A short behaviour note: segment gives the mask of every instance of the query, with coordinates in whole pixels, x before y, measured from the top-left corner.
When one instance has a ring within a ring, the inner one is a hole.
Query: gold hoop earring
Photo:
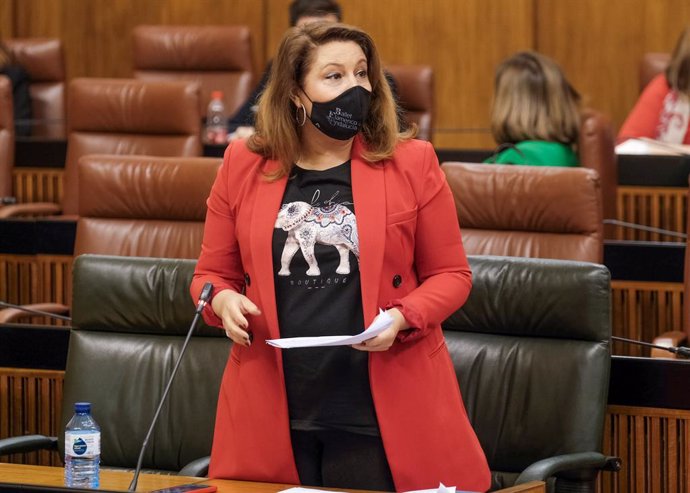
[[[297,107],[295,117],[296,121],[299,126],[303,126],[305,124],[307,116],[306,113],[306,109],[304,105],[299,105],[301,106]],[[301,120],[301,122],[299,116],[300,109],[302,110],[302,114],[303,116]]]

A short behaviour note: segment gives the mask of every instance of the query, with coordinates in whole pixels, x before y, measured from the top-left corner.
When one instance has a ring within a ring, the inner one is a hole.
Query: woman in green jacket
[[[499,146],[495,154],[484,162],[488,163],[550,166],[579,166],[576,147],[580,124],[579,95],[568,82],[560,68],[553,60],[535,52],[520,52],[502,62],[496,70],[494,99],[492,107],[491,124],[492,133]]]

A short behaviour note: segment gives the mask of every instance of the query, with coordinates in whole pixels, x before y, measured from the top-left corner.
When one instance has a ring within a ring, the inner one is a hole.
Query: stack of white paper
[[[683,155],[690,154],[690,146],[681,144],[676,144],[668,143],[644,137],[640,138],[635,138],[627,140],[616,146],[615,151],[616,155]]]
[[[393,321],[392,317],[386,312],[380,310],[377,316],[369,327],[361,333],[356,335],[301,337],[283,338],[266,340],[267,344],[283,349],[313,347],[336,346],[349,345],[358,344],[366,340],[371,339],[390,327]]]

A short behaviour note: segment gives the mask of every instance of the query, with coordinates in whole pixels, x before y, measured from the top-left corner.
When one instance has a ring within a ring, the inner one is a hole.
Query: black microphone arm
[[[669,346],[663,346],[645,342],[615,336],[611,336],[611,339],[633,344],[639,345],[652,348],[664,350],[669,352],[686,358],[690,358],[690,348],[682,346],[677,347]]]
[[[70,317],[34,309],[28,308],[24,306],[0,301],[0,307],[15,309],[26,313],[38,316],[43,316],[62,320],[70,322],[73,320]]]
[[[139,476],[142,468],[143,458],[148,442],[151,436],[163,405],[167,397],[189,342],[203,310],[207,304],[213,290],[213,286],[211,282],[207,282],[204,286],[198,300],[193,320],[170,376],[145,438],[142,445],[135,470],[133,478],[127,490],[131,492],[136,491]]]

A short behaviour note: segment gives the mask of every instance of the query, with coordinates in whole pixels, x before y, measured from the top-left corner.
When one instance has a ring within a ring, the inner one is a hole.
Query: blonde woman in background
[[[491,116],[491,129],[499,148],[486,162],[490,163],[550,166],[578,166],[579,161],[576,152],[580,122],[579,95],[566,79],[558,64],[549,58],[536,52],[520,52],[503,61],[497,68],[495,78],[495,91]]]

